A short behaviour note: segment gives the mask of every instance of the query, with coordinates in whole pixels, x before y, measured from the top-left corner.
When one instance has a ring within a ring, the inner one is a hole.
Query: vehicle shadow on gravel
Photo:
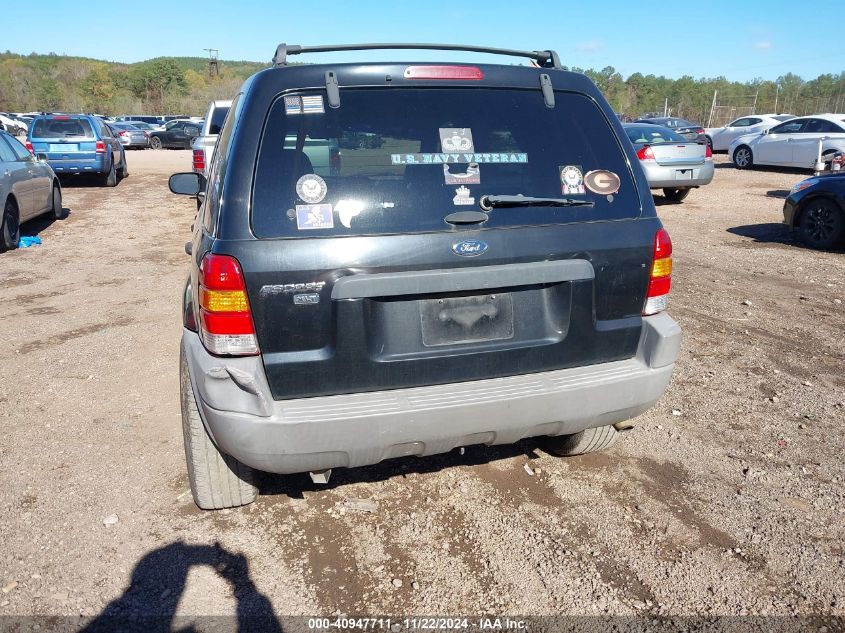
[[[207,624],[214,630],[235,630],[243,632],[257,631],[271,633],[281,633],[282,627],[275,615],[271,601],[258,590],[251,577],[247,559],[244,555],[230,552],[217,543],[213,545],[188,545],[180,540],[148,552],[135,566],[129,586],[120,597],[109,603],[102,612],[81,629],[82,633],[102,633],[114,631],[125,633],[163,633],[173,631],[185,633],[208,629]],[[177,607],[191,569],[198,566],[209,567],[231,585],[232,592],[237,602],[236,622],[224,616],[203,616],[200,620],[187,616],[175,616]],[[220,620],[213,623],[205,620]]]
[[[59,220],[51,214],[45,214],[37,217],[25,222],[20,225],[20,234],[23,236],[37,236],[51,226],[56,222],[60,222],[68,219],[71,214],[71,210],[67,207],[63,207],[62,212],[62,216]]]
[[[774,243],[804,248],[802,244],[796,239],[788,228],[783,223],[761,223],[763,224],[744,225],[726,229],[729,233],[753,239],[756,243]]]
[[[372,466],[334,469],[328,484],[314,484],[307,473],[288,475],[278,475],[267,473],[258,473],[258,486],[261,496],[285,495],[291,498],[302,499],[305,492],[321,492],[359,483],[373,483],[395,478],[404,478],[409,474],[428,474],[460,466],[477,466],[522,455],[535,459],[541,451],[539,438],[527,438],[515,444],[490,446],[478,445],[465,447],[463,455],[458,448],[448,453],[423,457],[414,456],[391,459]]]

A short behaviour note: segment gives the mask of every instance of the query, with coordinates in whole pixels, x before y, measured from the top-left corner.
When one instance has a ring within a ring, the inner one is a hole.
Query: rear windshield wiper
[[[595,202],[585,200],[566,198],[529,197],[520,195],[483,195],[480,199],[479,205],[483,209],[488,211],[495,208],[518,207],[526,206],[533,207],[541,206],[564,207],[593,207]]]

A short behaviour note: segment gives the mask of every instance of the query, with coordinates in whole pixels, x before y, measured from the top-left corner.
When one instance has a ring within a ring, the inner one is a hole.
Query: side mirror
[[[40,153],[36,154],[36,159],[40,162],[46,162],[48,161],[48,157],[46,153]]]
[[[200,192],[205,190],[206,184],[206,178],[200,174],[192,172],[184,172],[171,175],[169,179],[169,187],[172,192],[180,195],[197,196]]]
[[[768,135],[770,133],[770,129],[767,129],[762,132],[764,136],[765,135]]]

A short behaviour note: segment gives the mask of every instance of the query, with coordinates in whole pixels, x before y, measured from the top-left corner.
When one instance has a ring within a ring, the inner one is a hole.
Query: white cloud
[[[598,51],[603,48],[604,45],[603,42],[596,40],[593,40],[580,43],[576,46],[577,50],[587,53],[593,53]]]
[[[762,40],[754,43],[754,48],[761,50],[769,50],[773,48],[773,42],[766,40]]]

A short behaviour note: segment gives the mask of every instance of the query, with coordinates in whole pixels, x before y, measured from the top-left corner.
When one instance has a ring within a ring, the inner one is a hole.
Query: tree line
[[[0,54],[0,111],[79,111],[118,115],[126,113],[202,115],[211,99],[231,98],[245,79],[268,64],[244,61],[219,61],[217,74],[209,75],[206,59],[187,57],[162,57],[132,64],[126,64],[52,54],[17,55],[8,51]],[[611,65],[600,70],[572,68],[589,76],[599,87],[617,112],[635,116],[648,112],[662,112],[667,104],[673,114],[706,123],[716,90],[718,103],[749,107],[754,103],[758,112],[788,112],[799,114],[845,108],[845,71],[835,74],[823,74],[809,81],[790,72],[773,79],[757,78],[747,82],[730,81],[724,77],[700,78],[685,76],[676,79],[636,72],[625,78]]]

